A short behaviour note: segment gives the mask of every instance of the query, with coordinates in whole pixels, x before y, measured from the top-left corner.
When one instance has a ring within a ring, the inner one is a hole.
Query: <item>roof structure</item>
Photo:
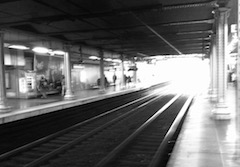
[[[215,23],[214,10],[220,7],[227,6],[231,0],[136,0],[0,0],[0,28],[3,30],[10,30],[37,35],[34,39],[30,38],[10,37],[5,39],[6,42],[13,43],[29,43],[41,40],[55,39],[63,42],[81,46],[89,46],[127,55],[131,57],[145,57],[159,55],[176,55],[197,53],[202,54],[207,54],[211,43],[211,36],[215,31]]]

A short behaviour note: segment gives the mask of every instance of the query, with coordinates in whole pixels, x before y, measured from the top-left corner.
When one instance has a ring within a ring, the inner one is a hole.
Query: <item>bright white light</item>
[[[112,59],[110,58],[106,58],[105,61],[112,61]]]
[[[30,48],[23,45],[9,45],[8,48],[17,49],[22,50],[26,50]]]
[[[149,64],[145,62],[137,62],[138,71],[137,72],[137,78],[139,82],[143,85],[150,85],[167,81],[171,80],[173,84],[173,88],[176,92],[189,94],[193,94],[193,95],[197,93],[202,92],[208,88],[209,82],[209,64],[208,59],[203,60],[197,57],[191,58],[183,57],[185,58],[175,58],[167,59],[160,61],[158,61],[154,64]]]
[[[81,70],[81,75],[80,73],[81,77],[80,78],[80,82],[85,83],[87,82],[87,77],[86,70]]]
[[[235,126],[235,124],[231,123],[232,124],[228,124],[226,127],[226,131],[225,134],[226,132],[225,138],[226,136],[225,140],[226,138],[226,142],[233,142],[237,141],[238,137],[238,133],[237,130]]]
[[[49,51],[50,50],[44,47],[34,47],[32,50],[37,53],[48,53]]]
[[[54,50],[53,53],[57,55],[64,55],[66,53],[64,51],[60,50]]]
[[[95,60],[99,60],[101,59],[96,56],[90,56],[89,59]]]
[[[196,59],[190,59],[180,60],[180,59],[172,64],[172,70],[173,77],[175,80],[175,87],[177,91],[183,92],[189,94],[195,94],[199,93],[203,91],[208,87],[209,81],[209,63],[207,60],[203,61],[200,59],[194,58]]]
[[[121,60],[117,59],[113,59],[112,61],[117,63],[121,63]]]

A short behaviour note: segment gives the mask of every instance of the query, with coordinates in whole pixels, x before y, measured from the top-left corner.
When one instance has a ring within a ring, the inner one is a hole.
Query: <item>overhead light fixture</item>
[[[114,60],[110,58],[106,58],[105,61],[112,61]]]
[[[96,60],[100,60],[100,58],[96,56],[90,56],[89,59]]]
[[[55,50],[54,49],[53,54],[60,55],[64,55],[66,53],[64,51],[60,50]]]
[[[30,49],[30,48],[23,45],[9,45],[8,48],[14,49],[25,50]]]
[[[50,50],[44,47],[34,47],[32,50],[37,53],[48,53],[49,51]]]
[[[113,59],[112,61],[117,63],[121,63],[122,61],[118,59]]]

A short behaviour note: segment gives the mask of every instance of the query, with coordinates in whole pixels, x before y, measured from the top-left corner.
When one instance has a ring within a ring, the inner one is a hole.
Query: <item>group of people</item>
[[[37,89],[40,94],[41,94],[41,98],[47,98],[47,92],[49,89],[49,84],[47,80],[44,76],[45,75],[42,75],[39,80],[37,84]],[[60,87],[61,87],[60,91],[62,96],[66,95],[65,94],[66,89],[65,84],[65,79],[64,74],[61,79],[61,83]]]
[[[109,86],[109,83],[106,77],[104,77],[104,86],[107,87]],[[99,77],[97,80],[97,85],[100,86],[100,83],[101,81]]]
[[[124,75],[124,84],[128,86],[129,86],[129,85],[132,81],[132,80],[131,76]],[[115,73],[112,78],[113,84],[113,86],[116,86],[117,77]],[[106,77],[104,77],[104,86],[107,87],[110,85]],[[98,78],[97,81],[97,85],[100,86],[100,78]]]
[[[37,89],[40,94],[41,94],[41,98],[47,98],[47,93],[49,89],[49,85],[48,80],[44,77],[46,76],[42,75],[39,80],[37,85]],[[66,91],[65,80],[65,78],[63,74],[59,83],[59,92],[60,92],[62,96],[64,96]],[[124,75],[126,76],[124,76],[125,81],[125,85],[126,83],[127,85],[131,82],[131,78],[132,77]],[[112,80],[113,78],[113,84],[115,87],[116,83],[117,77],[114,73]],[[104,81],[105,87],[108,87],[109,85],[109,83],[106,77],[103,78],[105,78]],[[100,77],[97,81],[97,85],[100,86]]]
[[[129,76],[124,75],[124,80],[126,85],[127,84],[131,82],[131,77]]]

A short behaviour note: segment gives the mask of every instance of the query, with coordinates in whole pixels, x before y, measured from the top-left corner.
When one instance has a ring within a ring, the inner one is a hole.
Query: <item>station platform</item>
[[[45,99],[40,98],[24,99],[19,99],[7,98],[6,103],[7,106],[11,107],[11,111],[10,112],[2,113],[0,111],[0,124],[2,124],[11,122],[43,114],[52,112],[63,109],[96,101],[106,98],[110,97],[119,96],[119,95],[138,90],[145,88],[147,86],[140,85],[137,85],[133,86],[124,87],[117,86],[113,86],[106,88],[103,92],[98,89],[83,90],[77,91],[74,92],[74,99],[70,100],[65,100],[64,97],[59,94],[55,95],[50,95]]]
[[[226,103],[231,114],[231,120],[218,120],[214,119],[211,112],[214,107],[214,103],[209,95],[208,96],[208,91],[201,93],[196,96],[194,101],[188,112],[179,135],[172,153],[167,165],[167,167],[234,167],[240,167],[240,127],[239,114],[236,110],[236,93],[234,85],[229,85],[227,91],[226,99]]]
[[[209,167],[240,167],[240,122],[239,117],[240,113],[236,113],[236,92],[234,86],[230,85],[227,90],[226,103],[231,114],[231,120],[217,120],[212,117],[212,111],[215,104],[211,99],[207,90],[197,94],[193,103],[189,110],[182,127],[181,131],[177,140],[171,156],[166,167]],[[99,89],[85,90],[74,92],[75,98],[74,100],[66,100],[60,95],[51,95],[46,99],[37,98],[33,99],[7,99],[7,104],[12,107],[12,111],[8,113],[0,113],[0,124],[2,124],[10,122],[55,111],[61,109],[87,103],[92,102],[106,98],[116,96],[145,88],[142,84],[141,86],[130,87],[123,89],[119,87],[110,87],[105,90],[105,93],[100,92]]]

